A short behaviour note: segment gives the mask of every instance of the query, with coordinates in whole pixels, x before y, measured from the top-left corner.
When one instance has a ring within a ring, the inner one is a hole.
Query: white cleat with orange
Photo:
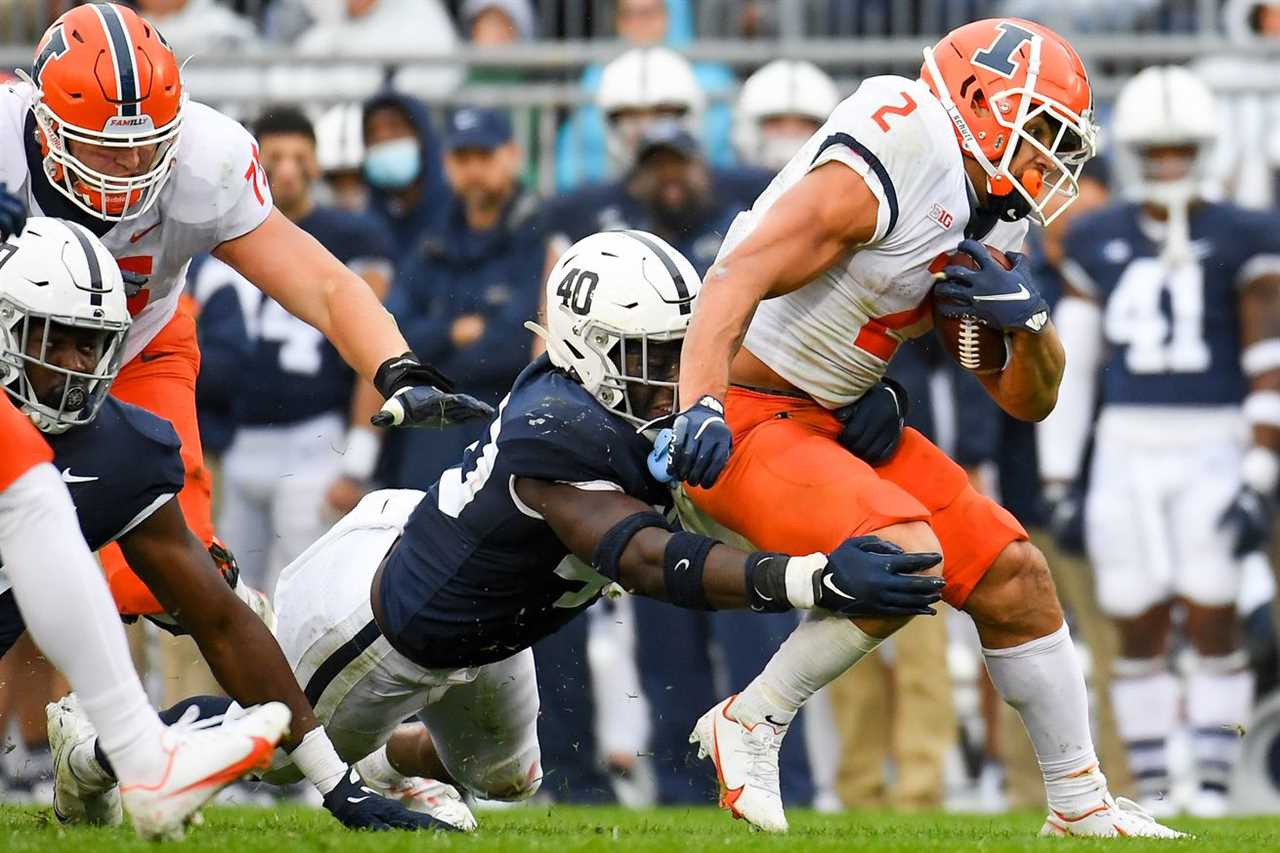
[[[397,800],[409,810],[428,815],[466,832],[477,829],[477,820],[456,788],[440,781],[418,777],[405,777],[395,786],[380,791],[389,799]]]
[[[283,703],[271,702],[248,709],[236,722],[196,731],[186,718],[164,730],[160,747],[164,757],[153,778],[121,780],[120,792],[125,810],[129,813],[140,836],[149,839],[178,839],[195,812],[224,787],[251,772],[269,767],[275,747],[287,731],[292,715]]]
[[[763,723],[748,727],[731,717],[731,709],[735,694],[713,707],[699,719],[688,741],[699,745],[699,758],[709,758],[714,762],[720,789],[720,805],[736,818],[746,820],[757,829],[784,834],[788,828],[779,787],[778,753],[787,728]]]
[[[1107,795],[1100,804],[1077,815],[1071,816],[1051,810],[1040,832],[1043,837],[1139,837],[1169,839],[1193,837],[1162,825],[1144,809],[1135,802],[1124,797],[1116,798]]]

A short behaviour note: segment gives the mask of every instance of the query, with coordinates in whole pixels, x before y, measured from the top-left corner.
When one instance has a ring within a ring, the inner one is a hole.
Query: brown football
[[[982,323],[975,317],[946,318],[939,313],[935,301],[933,319],[937,335],[946,350],[954,360],[967,370],[977,374],[992,374],[1001,372],[1007,364],[1011,351],[1011,345],[1007,335]],[[940,255],[930,266],[930,272],[938,273],[947,265],[958,265],[976,269],[978,265],[970,256],[961,252]],[[992,257],[1006,269],[1012,269],[1012,263],[1002,251],[990,246],[986,246]]]

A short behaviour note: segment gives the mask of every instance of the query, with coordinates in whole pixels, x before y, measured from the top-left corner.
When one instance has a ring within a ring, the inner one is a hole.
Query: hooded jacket
[[[407,209],[401,209],[390,191],[370,186],[369,213],[387,227],[392,243],[397,268],[407,254],[416,250],[439,208],[444,204],[449,195],[443,176],[441,148],[426,105],[417,99],[394,91],[387,90],[366,101],[363,107],[363,115],[367,117],[372,110],[389,105],[397,108],[406,115],[417,132],[421,147],[421,168],[417,180],[421,193],[415,205]]]

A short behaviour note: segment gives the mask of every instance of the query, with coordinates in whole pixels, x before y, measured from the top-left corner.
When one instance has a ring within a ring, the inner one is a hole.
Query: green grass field
[[[1174,822],[1177,827],[1197,833],[1198,839],[1182,842],[1037,839],[1041,815],[984,816],[851,814],[828,816],[793,810],[789,835],[781,837],[764,836],[712,809],[671,809],[633,813],[617,809],[553,807],[480,813],[481,829],[468,836],[353,833],[339,828],[325,813],[304,809],[219,808],[207,811],[205,825],[191,829],[180,849],[185,853],[293,853],[297,851],[332,851],[336,853],[397,853],[435,849],[454,851],[558,851],[682,851],[733,851],[856,851],[906,853],[919,850],[1042,851],[1048,849],[1121,848],[1125,851],[1168,849],[1207,851],[1280,850],[1280,820],[1268,818]],[[156,847],[138,840],[129,829],[66,829],[57,825],[48,809],[0,806],[0,851],[15,853],[154,851]]]

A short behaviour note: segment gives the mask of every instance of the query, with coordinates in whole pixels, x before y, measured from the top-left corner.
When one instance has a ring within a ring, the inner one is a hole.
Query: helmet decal
[[[995,26],[1000,33],[990,47],[977,51],[972,58],[972,63],[986,68],[1008,79],[1012,79],[1018,67],[1013,58],[1023,43],[1030,41],[1034,38],[1034,33],[1006,19]]]

